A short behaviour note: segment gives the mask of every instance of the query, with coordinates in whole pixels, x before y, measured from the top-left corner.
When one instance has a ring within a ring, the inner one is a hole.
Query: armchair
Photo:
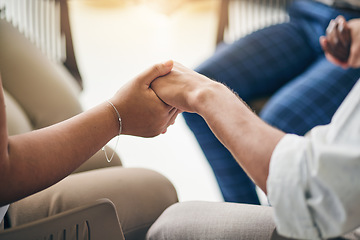
[[[119,240],[124,240],[124,238],[115,207],[111,201],[107,199],[99,199],[96,202],[74,209],[43,219],[20,226],[12,228],[4,232],[0,233],[0,238],[4,240],[13,240],[24,239],[24,235],[28,239],[96,239]],[[115,238],[114,236],[119,236]]]

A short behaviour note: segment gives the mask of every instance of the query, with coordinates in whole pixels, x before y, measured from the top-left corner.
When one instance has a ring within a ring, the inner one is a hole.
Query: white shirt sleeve
[[[269,200],[274,209],[276,222],[279,233],[288,237],[306,239],[314,239],[327,238],[339,236],[360,226],[360,102],[360,80],[337,111],[329,125],[314,128],[304,137],[288,134],[279,142],[272,155],[267,186]]]

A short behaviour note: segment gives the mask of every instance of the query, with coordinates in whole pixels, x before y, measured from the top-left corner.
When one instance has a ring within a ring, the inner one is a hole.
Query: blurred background
[[[81,101],[85,110],[107,99],[124,84],[138,74],[155,63],[171,59],[177,61],[190,68],[194,68],[215,51],[219,1],[217,0],[103,0],[69,0],[69,6],[70,20],[75,51],[78,64],[84,83],[84,89],[81,96]],[[174,125],[169,128],[166,134],[150,139],[127,136],[121,136],[116,149],[126,167],[143,167],[155,170],[166,176],[175,185],[180,201],[194,200],[223,201],[221,194],[213,174],[197,142],[180,115]],[[109,144],[114,146],[114,140]]]

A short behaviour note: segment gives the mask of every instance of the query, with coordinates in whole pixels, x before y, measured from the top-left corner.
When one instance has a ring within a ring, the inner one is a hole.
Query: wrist
[[[115,155],[115,150],[118,144],[120,134],[122,133],[122,120],[119,112],[115,106],[111,101],[107,100],[108,107],[110,105],[111,109],[112,107],[112,112],[115,112],[117,121],[118,121],[118,127],[117,138],[115,148],[111,155],[111,157],[108,156],[105,146],[103,146],[102,150],[103,150],[107,161],[110,163]]]
[[[204,116],[213,114],[214,111],[217,111],[222,104],[234,101],[235,99],[238,100],[231,90],[224,85],[218,82],[212,81],[204,87],[195,93],[196,97],[194,97],[193,104],[195,112],[204,117]]]
[[[110,116],[111,120],[111,125],[109,125],[109,127],[111,126],[112,135],[113,137],[117,136],[121,134],[123,129],[123,125],[122,118],[117,105],[111,98],[110,100],[108,100],[104,103],[107,110]]]

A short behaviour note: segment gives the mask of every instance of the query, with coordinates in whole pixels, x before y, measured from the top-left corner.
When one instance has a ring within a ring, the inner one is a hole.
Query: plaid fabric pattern
[[[224,44],[218,47],[214,55],[199,66],[196,70],[212,79],[224,83],[236,92],[247,102],[257,98],[267,96],[272,96],[259,115],[264,120],[270,124],[286,132],[302,135],[315,126],[329,123],[334,113],[360,76],[360,69],[351,69],[345,70],[328,62],[324,56],[318,40],[324,33],[329,21],[339,15],[343,15],[348,19],[356,17],[360,17],[360,13],[341,11],[317,2],[302,0],[298,0],[293,3],[289,10],[290,22],[269,27],[253,33],[229,45]],[[254,185],[223,145],[218,141],[202,118],[195,114],[184,113],[183,115],[188,125],[193,132],[213,170],[225,200],[226,201],[259,204]]]

